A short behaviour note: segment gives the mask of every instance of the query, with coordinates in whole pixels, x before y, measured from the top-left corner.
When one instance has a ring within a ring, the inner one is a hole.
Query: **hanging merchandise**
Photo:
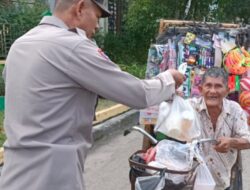
[[[229,73],[237,75],[241,75],[245,73],[249,68],[250,66],[250,62],[248,61],[250,58],[250,57],[245,57],[245,56],[240,48],[235,48],[227,53],[224,58],[224,65],[226,69]],[[247,51],[245,50],[244,50],[245,52]]]
[[[243,54],[245,57],[245,64],[246,66],[250,67],[250,53],[246,50],[244,46],[242,46],[240,50]]]
[[[235,91],[240,91],[240,77],[241,76],[237,75],[235,77]]]
[[[151,78],[155,76],[160,73],[160,68],[159,66],[162,61],[163,57],[163,51],[165,47],[166,49],[165,45],[152,45],[149,50],[148,54],[148,58],[146,74],[146,78]]]
[[[190,44],[195,40],[196,36],[196,35],[190,32],[187,32],[185,37],[184,42],[186,44]]]
[[[246,108],[250,108],[250,91],[244,91],[240,94],[239,101],[239,102],[243,109]]]
[[[199,87],[201,83],[202,77],[203,73],[204,75],[205,69],[203,69],[195,68],[194,71],[194,75],[192,81],[191,93],[191,97],[198,97],[200,96],[200,92]]]
[[[230,92],[233,91],[235,91],[235,75],[229,75],[228,80],[228,85]]]
[[[248,122],[249,127],[250,125],[250,76],[246,76],[248,75],[244,76],[243,76],[240,81],[240,87],[241,93],[239,98],[239,102],[242,107],[244,110],[247,116]]]
[[[169,69],[175,69],[177,67],[176,62],[177,62],[176,47],[175,42],[170,39],[169,38],[168,43],[169,53],[167,65]]]
[[[250,91],[250,77],[245,77],[240,80],[240,85],[241,91]]]
[[[230,92],[228,98],[239,102],[239,95],[244,91],[249,91],[250,87],[250,76],[246,77],[250,72],[250,53],[248,52],[250,45],[249,32],[250,28],[240,28],[240,26],[234,24],[216,25],[204,23],[198,23],[185,21],[183,25],[176,23],[179,27],[169,21],[168,25],[160,25],[162,33],[156,38],[156,43],[150,46],[148,56],[146,74],[146,78],[149,79],[154,77],[158,74],[168,69],[175,69],[180,70],[184,74],[186,79],[178,90],[183,94],[184,98],[196,97],[200,96],[199,86],[201,83],[202,76],[207,69],[213,67],[223,67],[229,72],[228,85]],[[156,124],[158,112],[158,106],[153,106],[155,107],[145,109],[140,112],[140,118],[141,124]],[[243,106],[247,101],[243,97]],[[161,27],[169,27],[165,30]],[[246,92],[244,92],[242,96],[246,96]]]
[[[215,56],[214,58],[215,62],[214,66],[219,67],[221,67],[222,63],[222,56],[221,43],[221,39],[217,34],[213,34],[213,39],[212,39],[214,43],[213,42],[213,47],[215,50]]]

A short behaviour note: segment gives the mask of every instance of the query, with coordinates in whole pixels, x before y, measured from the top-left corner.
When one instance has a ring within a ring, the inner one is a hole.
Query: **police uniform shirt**
[[[7,140],[4,145],[5,151],[4,165],[0,179],[0,190],[85,190],[82,174],[84,170],[84,160],[92,142],[92,123],[97,95],[138,109],[157,104],[171,97],[175,91],[175,83],[170,73],[166,72],[159,75],[153,80],[141,80],[119,69],[98,47],[93,41],[87,38],[84,31],[78,28],[71,30],[59,19],[53,16],[48,16],[43,18],[40,24],[15,41],[10,50],[6,62],[4,73],[6,85],[6,105],[4,127],[7,136]]]

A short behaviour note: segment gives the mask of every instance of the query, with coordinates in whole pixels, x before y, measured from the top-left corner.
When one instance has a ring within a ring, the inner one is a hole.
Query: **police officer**
[[[125,72],[121,71],[117,65],[113,63],[91,39],[99,27],[98,22],[101,17],[106,17],[111,14],[105,8],[102,0],[57,0],[53,16],[43,17],[40,24],[15,41],[10,50],[6,62],[4,73],[6,85],[6,105],[4,127],[7,136],[7,140],[4,145],[5,149],[5,162],[0,179],[0,190],[85,190],[82,174],[84,169],[84,161],[92,142],[92,120],[95,112],[94,108],[97,100],[97,95],[138,109],[157,104],[172,97],[176,88],[183,82],[184,76],[175,70],[170,70],[160,74],[155,79],[147,80],[141,80]]]

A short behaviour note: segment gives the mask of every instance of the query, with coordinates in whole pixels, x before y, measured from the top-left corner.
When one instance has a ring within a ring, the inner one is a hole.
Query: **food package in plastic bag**
[[[193,161],[193,156],[191,155],[190,148],[189,144],[183,144],[175,141],[167,140],[162,140],[157,144],[156,149],[155,161],[165,165],[165,167],[171,170],[180,171],[186,171],[191,169]]]
[[[137,177],[136,179],[135,186],[135,190],[163,190],[163,189],[165,185],[165,180],[164,173],[166,172],[162,172],[161,175],[157,175],[142,177]]]
[[[175,141],[167,140],[162,140],[157,144],[156,148],[156,152],[155,161],[165,166],[167,169],[177,171],[187,171],[191,169],[192,168],[193,160],[193,154],[191,153],[189,144],[183,144]],[[186,176],[184,175],[169,174],[165,177],[171,180],[175,184],[180,184],[178,183],[184,182]]]
[[[197,171],[196,178],[194,186],[194,190],[214,190],[216,185],[216,184],[206,164],[205,163],[201,163],[197,168],[196,173]]]
[[[198,138],[200,135],[200,121],[196,111],[194,110],[192,106],[188,100],[185,100],[181,97],[176,95],[173,99],[173,102],[169,103],[165,102],[161,103],[161,104],[159,108],[159,113],[157,123],[155,127],[155,132],[160,132],[167,136],[178,140],[183,141],[191,142],[193,138]]]

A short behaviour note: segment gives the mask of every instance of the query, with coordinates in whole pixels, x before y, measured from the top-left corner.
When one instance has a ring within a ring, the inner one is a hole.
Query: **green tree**
[[[190,0],[179,1],[173,0],[129,0],[129,6],[128,13],[126,17],[125,28],[125,33],[129,42],[129,47],[131,48],[132,52],[136,52],[136,54],[139,58],[139,62],[145,61],[147,56],[147,50],[149,46],[154,40],[158,32],[159,26],[159,22],[156,22],[162,19],[174,19],[183,20],[184,18],[190,20],[196,20],[203,21],[204,15],[208,15],[209,11],[210,11],[209,6],[214,2],[211,0],[205,0],[201,1],[195,0],[190,1]],[[189,7],[187,10],[187,6],[189,2],[191,2]],[[187,11],[187,14],[184,13]]]
[[[12,1],[9,1],[9,3],[3,1],[0,2],[0,28],[2,33],[4,37],[0,39],[1,43],[0,50],[0,57],[1,59],[6,57],[8,52],[7,52],[14,40],[16,39],[25,33],[32,28],[37,25],[42,17],[42,13],[47,9],[46,4],[39,0],[34,3],[28,3],[22,0],[18,0],[14,2],[16,3],[10,3]]]
[[[217,0],[216,3],[218,6],[218,8],[216,12],[217,19],[218,21],[233,22],[239,22],[245,24],[249,24],[250,20],[249,21],[250,15],[250,8],[249,3],[250,5],[250,0]]]
[[[0,23],[5,23],[23,26],[24,29],[28,30],[38,24],[42,16],[42,14],[46,9],[47,8],[44,2],[43,4],[42,1],[35,1],[35,3],[29,4],[24,1],[20,0],[15,3],[9,4],[7,7],[6,4],[0,2],[0,9],[1,13],[0,18]]]
[[[129,0],[128,9],[125,19],[123,32],[120,34],[108,34],[107,40],[113,41],[104,43],[111,55],[115,57],[125,57],[118,55],[126,49],[126,54],[129,54],[129,57],[134,59],[138,62],[144,64],[146,61],[148,47],[154,40],[158,33],[159,23],[159,19],[170,19],[202,21],[227,22],[236,22],[238,19],[244,23],[249,23],[250,6],[249,6],[250,0],[240,0],[242,1],[234,0],[184,0],[180,1],[172,0]]]

